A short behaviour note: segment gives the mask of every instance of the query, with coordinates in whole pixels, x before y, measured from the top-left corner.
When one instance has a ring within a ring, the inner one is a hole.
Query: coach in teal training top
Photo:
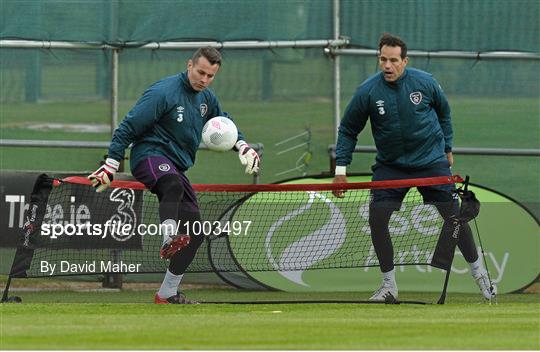
[[[336,149],[336,166],[334,183],[346,183],[346,168],[351,162],[358,135],[363,129],[369,117],[377,151],[376,162],[372,168],[374,181],[421,178],[452,175],[450,168],[453,163],[451,114],[447,99],[440,86],[431,74],[415,69],[406,68],[408,61],[406,44],[399,38],[385,33],[379,43],[379,66],[381,71],[362,83],[346,109],[344,116],[340,124]],[[496,293],[496,288],[491,282],[477,252],[470,226],[466,223],[454,228],[454,221],[459,213],[459,203],[453,196],[454,185],[417,186],[425,203],[435,205],[444,222],[431,265],[449,270],[454,252],[455,241],[454,230],[459,230],[457,245],[470,266],[472,275],[485,299],[492,299]],[[389,189],[372,189],[369,210],[369,222],[373,246],[383,275],[383,284],[369,299],[373,301],[395,301],[398,295],[393,258],[394,252],[389,229],[389,222],[393,212],[399,210],[409,188]],[[344,198],[344,191],[333,191],[335,196]]]
[[[371,77],[360,86],[346,110],[339,129],[339,136],[336,151],[336,166],[346,166],[350,164],[358,135],[362,130],[370,116],[372,132],[377,148],[377,162],[403,168],[419,168],[447,162],[447,154],[452,150],[452,130],[449,104],[441,88],[431,74],[415,69],[405,68],[402,75],[395,81],[386,81],[383,71]]]

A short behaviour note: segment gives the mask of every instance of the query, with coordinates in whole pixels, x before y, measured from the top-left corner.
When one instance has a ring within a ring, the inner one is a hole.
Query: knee
[[[172,174],[168,174],[160,178],[152,190],[158,197],[161,201],[165,197],[175,196],[175,198],[182,197],[184,191],[184,187],[178,175]]]
[[[369,216],[369,226],[372,228],[378,224],[379,222],[379,221],[376,214],[372,211],[370,211]]]
[[[388,225],[391,216],[395,208],[376,206],[370,206],[369,213],[369,224],[372,228],[375,226],[384,226]]]

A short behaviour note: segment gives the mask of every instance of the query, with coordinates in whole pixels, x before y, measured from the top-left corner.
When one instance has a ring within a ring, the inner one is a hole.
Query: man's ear
[[[190,70],[191,70],[192,66],[193,68],[193,63],[191,59],[189,59],[187,63],[187,69]]]

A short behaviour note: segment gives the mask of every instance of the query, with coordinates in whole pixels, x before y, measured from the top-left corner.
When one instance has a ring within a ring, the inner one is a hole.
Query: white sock
[[[383,272],[383,280],[392,284],[397,287],[395,279],[395,268],[390,271],[386,272]]]
[[[178,287],[183,277],[183,274],[179,275],[172,274],[167,268],[166,273],[160,288],[157,295],[161,298],[168,298],[177,294]]]
[[[161,223],[160,227],[160,231],[163,237],[163,244],[171,237],[175,235],[177,230],[177,222],[173,219],[166,219]]]
[[[471,273],[473,277],[477,277],[485,273],[485,267],[484,269],[482,258],[479,256],[477,260],[475,262],[469,263],[471,269]]]

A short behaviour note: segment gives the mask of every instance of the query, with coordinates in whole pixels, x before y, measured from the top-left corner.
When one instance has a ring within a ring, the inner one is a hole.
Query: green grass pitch
[[[235,349],[245,350],[262,349],[381,349],[490,350],[507,349],[540,350],[540,302],[538,294],[518,294],[500,295],[497,305],[482,303],[480,295],[450,294],[445,305],[419,305],[407,304],[395,305],[373,304],[203,304],[192,306],[155,305],[150,303],[155,291],[140,291],[125,290],[118,292],[83,292],[63,291],[13,292],[23,297],[24,304],[1,304],[1,338],[0,349]],[[368,298],[369,293],[312,293],[296,294],[280,292],[253,292],[211,288],[187,290],[189,297],[207,301],[323,299],[359,300]],[[399,299],[435,302],[436,294],[402,293]]]

